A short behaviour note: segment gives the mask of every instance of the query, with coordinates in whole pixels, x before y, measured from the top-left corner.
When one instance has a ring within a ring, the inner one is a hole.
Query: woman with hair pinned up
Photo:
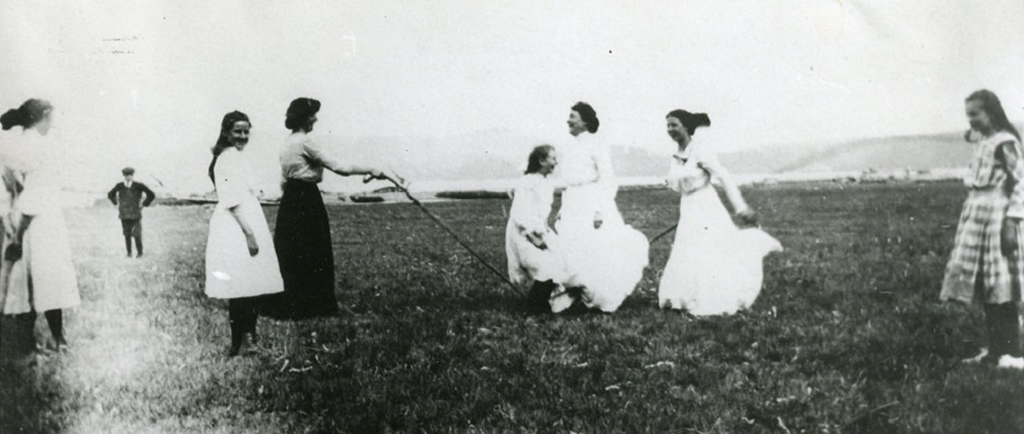
[[[5,273],[2,280],[7,286],[6,297],[2,309],[5,314],[16,315],[18,342],[22,353],[34,349],[33,327],[37,313],[43,311],[57,351],[65,351],[68,347],[63,325],[64,319],[63,310],[80,305],[80,295],[73,263],[68,232],[61,206],[61,192],[63,185],[63,149],[50,136],[54,107],[46,100],[30,99],[16,109],[9,110],[0,117],[3,130],[9,130],[19,125],[23,131],[18,141],[9,150],[8,165],[23,182],[23,189],[14,204],[11,239],[4,251]]]
[[[712,186],[713,182],[721,183],[736,214],[747,225],[756,225],[756,217],[747,205],[737,186],[709,146],[691,141],[698,127],[710,127],[710,119],[706,114],[675,110],[666,116],[668,134],[678,145],[678,152],[674,153],[667,181],[669,187],[680,193],[679,219],[671,254],[665,267],[658,289],[659,303],[662,308],[683,309],[696,316],[730,314],[749,307],[760,293],[763,278],[762,259],[768,252],[781,250],[781,245],[773,238],[757,228],[740,229],[736,227]]]
[[[624,222],[615,201],[618,185],[614,174],[609,148],[596,136],[600,123],[595,111],[588,103],[580,102],[572,106],[567,124],[573,138],[558,148],[560,158],[558,174],[565,186],[556,229],[563,244],[568,268],[575,277],[562,288],[557,288],[551,297],[551,307],[554,312],[562,311],[579,299],[585,307],[613,313],[634,290],[648,262],[648,243],[645,236]]]
[[[391,179],[399,183],[403,182],[396,174],[378,168],[349,164],[309,136],[313,130],[321,104],[317,99],[301,97],[292,101],[286,112],[285,127],[292,131],[281,150],[280,155],[283,184],[274,237],[285,289],[283,293],[266,297],[263,303],[264,312],[269,316],[280,319],[301,319],[335,315],[338,311],[335,290],[335,268],[330,223],[318,184],[322,181],[325,169],[342,176],[365,175],[373,179]]]

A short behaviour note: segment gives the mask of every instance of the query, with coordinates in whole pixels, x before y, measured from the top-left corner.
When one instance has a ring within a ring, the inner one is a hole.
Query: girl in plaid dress
[[[1020,369],[1024,369],[1020,340],[1018,306],[1021,299],[1021,286],[1024,281],[1024,261],[1019,250],[1021,246],[1021,220],[1024,215],[1024,155],[1019,134],[1008,120],[997,96],[990,91],[981,90],[971,94],[966,100],[966,112],[971,128],[964,137],[971,141],[977,141],[975,153],[964,181],[970,192],[963,208],[940,296],[941,300],[956,300],[968,303],[979,301],[984,304],[989,347],[967,362],[981,362]]]

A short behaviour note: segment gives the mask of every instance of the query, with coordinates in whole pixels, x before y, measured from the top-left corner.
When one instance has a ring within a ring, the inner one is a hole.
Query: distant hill
[[[787,174],[800,173],[886,171],[910,169],[920,171],[965,167],[974,148],[963,141],[961,131],[935,134],[858,139],[829,144],[780,144],[720,154],[723,164],[735,174]],[[545,142],[539,138],[504,128],[442,138],[424,139],[412,137],[384,137],[349,139],[325,138],[355,161],[389,165],[410,179],[438,181],[453,180],[484,180],[517,178],[525,166],[525,159],[532,147]],[[612,147],[612,156],[616,174],[623,177],[656,177],[664,174],[668,166],[668,155],[638,148]],[[325,185],[325,190],[345,182],[333,176]]]
[[[925,170],[966,166],[973,148],[963,140],[960,133],[941,134],[862,139],[823,146],[777,146],[721,155],[722,162],[733,171],[739,173],[841,172],[873,170],[915,169]]]
[[[470,190],[480,188],[489,181],[517,179],[525,168],[527,155],[534,146],[545,143],[558,144],[562,137],[549,140],[510,129],[499,128],[431,138],[408,136],[348,137],[319,134],[314,137],[327,147],[333,149],[347,162],[366,165],[389,166],[422,188],[452,189],[454,184]],[[723,164],[735,174],[778,175],[795,179],[802,173],[859,172],[905,170],[923,171],[966,167],[973,148],[964,142],[959,131],[935,134],[871,138],[830,143],[768,145],[719,155]],[[181,168],[162,172],[159,179],[142,177],[163,197],[183,197],[208,193],[211,187],[206,177],[206,155],[198,162],[186,161],[169,154],[155,159],[161,167]],[[612,147],[612,156],[616,174],[622,177],[658,178],[668,170],[668,153],[638,148]],[[272,198],[279,194],[279,172],[275,150],[270,143],[254,148],[264,154],[249,153],[266,196]],[[365,184],[357,177],[326,176],[320,188],[329,192],[367,191],[388,186],[383,181]],[[80,179],[99,182],[77,184],[92,198],[103,198],[107,187],[119,179],[109,173],[85,173],[88,167],[84,167]]]

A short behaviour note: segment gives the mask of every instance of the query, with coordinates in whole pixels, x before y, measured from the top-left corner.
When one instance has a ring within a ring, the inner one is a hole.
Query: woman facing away
[[[557,312],[569,307],[576,298],[587,307],[609,312],[616,311],[626,297],[633,292],[648,262],[648,241],[642,233],[625,224],[615,202],[618,187],[613,170],[609,150],[596,136],[600,123],[595,111],[588,103],[580,102],[572,107],[567,123],[573,139],[564,144],[558,151],[560,157],[559,174],[566,187],[562,195],[562,202],[556,227],[563,244],[568,267],[575,276],[573,282],[566,282],[566,289],[552,295],[552,310]]]
[[[1019,330],[1019,307],[1021,299],[1021,285],[1024,280],[1024,260],[1021,255],[1021,224],[1024,212],[1024,155],[1019,134],[1009,121],[997,96],[989,90],[979,90],[968,96],[964,107],[971,128],[965,135],[968,139],[979,138],[964,182],[969,191],[961,213],[953,246],[942,285],[940,299],[983,304],[989,346],[965,362],[977,362],[1011,368],[1024,369]]]
[[[30,99],[16,109],[9,110],[0,117],[0,123],[5,131],[19,125],[24,131],[8,152],[7,163],[16,176],[24,182],[23,189],[14,204],[10,238],[5,249],[2,281],[6,286],[6,298],[2,307],[3,313],[16,316],[19,353],[29,352],[35,348],[33,332],[37,312],[43,311],[57,351],[65,351],[68,346],[63,327],[63,310],[80,305],[80,295],[73,263],[68,232],[61,206],[61,192],[63,185],[63,148],[49,136],[54,108],[48,101],[37,99]]]
[[[256,329],[259,312],[258,296],[283,292],[283,284],[273,243],[263,211],[254,193],[257,189],[253,181],[253,173],[242,154],[248,142],[251,124],[247,115],[234,110],[223,117],[219,138],[212,150],[213,157],[209,167],[209,176],[215,187],[218,202],[211,217],[206,252],[206,269],[205,292],[209,297],[228,299],[231,340],[228,356],[239,355],[244,346],[255,344],[258,340]]]
[[[673,157],[667,181],[669,187],[680,193],[679,218],[671,253],[663,273],[658,289],[659,303],[662,308],[683,309],[696,316],[730,314],[749,307],[760,293],[763,277],[762,260],[767,253],[781,250],[781,245],[773,238],[759,229],[753,228],[741,229],[737,228],[712,185],[713,182],[720,182],[737,215],[744,221],[754,224],[755,218],[729,174],[719,162],[714,152],[707,145],[693,142],[692,138],[698,127],[710,127],[710,120],[706,114],[675,110],[666,116],[668,134],[678,145],[678,151]]]
[[[290,103],[286,113],[285,126],[292,131],[280,152],[283,182],[274,238],[284,284],[284,292],[264,299],[265,314],[282,319],[299,319],[335,315],[338,310],[335,292],[335,272],[330,223],[319,187],[325,169],[342,176],[366,175],[373,179],[390,179],[401,183],[399,176],[377,168],[348,164],[309,136],[313,129],[321,103],[312,98],[297,98]]]
[[[515,188],[506,231],[506,250],[510,280],[519,285],[532,285],[527,302],[527,310],[533,314],[552,311],[549,301],[550,294],[560,292],[561,285],[570,278],[565,262],[558,237],[547,224],[554,196],[555,185],[550,176],[557,164],[555,149],[548,144],[535,147],[529,156],[527,169]]]

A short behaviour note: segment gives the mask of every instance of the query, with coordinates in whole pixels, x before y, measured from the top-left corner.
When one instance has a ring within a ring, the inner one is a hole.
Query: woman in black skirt
[[[399,179],[381,169],[344,163],[326,148],[308,136],[317,120],[316,115],[320,108],[320,101],[309,98],[299,98],[292,101],[287,111],[285,125],[292,133],[285,142],[280,155],[283,179],[283,192],[277,217],[274,241],[284,283],[284,292],[267,296],[262,310],[269,316],[280,319],[302,319],[336,314],[338,309],[334,289],[335,278],[331,235],[329,221],[318,184],[323,178],[324,168],[343,176],[366,175],[373,179]]]

